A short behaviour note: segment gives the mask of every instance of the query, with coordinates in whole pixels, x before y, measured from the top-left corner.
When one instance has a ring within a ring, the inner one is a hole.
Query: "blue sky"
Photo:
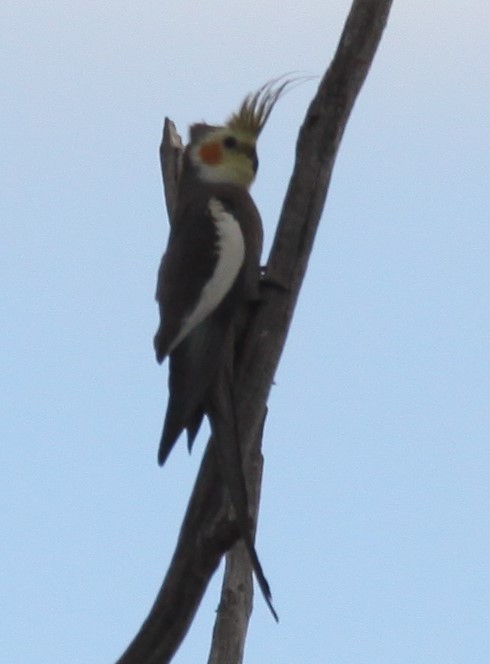
[[[265,467],[258,547],[282,622],[275,625],[258,593],[246,649],[246,663],[317,664],[489,664],[490,606],[490,295],[490,120],[490,10],[486,1],[395,1],[388,28],[345,135],[303,291],[272,393],[264,441]],[[1,132],[0,353],[0,503],[0,659],[11,664],[106,664],[119,656],[143,621],[166,571],[206,438],[204,431],[190,458],[182,442],[161,470],[156,455],[166,398],[166,369],[156,365],[151,345],[158,314],[153,298],[157,266],[168,234],[157,154],[163,117],[169,114],[183,133],[193,121],[222,122],[250,90],[287,71],[322,74],[331,59],[350,2],[283,1],[280,11],[273,3],[119,1],[37,3],[7,0],[2,4],[0,54],[3,95]],[[295,137],[316,85],[310,82],[294,90],[277,106],[261,139],[259,176],[252,193],[262,213],[269,246],[292,165]],[[206,662],[221,577],[218,571],[175,664]]]

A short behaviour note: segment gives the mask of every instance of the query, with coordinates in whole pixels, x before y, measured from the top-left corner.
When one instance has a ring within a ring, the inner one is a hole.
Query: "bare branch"
[[[238,526],[228,518],[229,506],[219,474],[213,446],[208,445],[185,516],[174,555],[160,591],[148,616],[138,634],[122,657],[118,660],[118,664],[160,664],[169,662],[186,634],[210,579],[224,554],[239,537]]]
[[[240,540],[228,553],[226,557],[226,565],[222,588],[221,600],[214,628],[208,664],[225,664],[242,662],[249,619],[252,611],[252,597],[253,593],[252,578],[248,553]]]
[[[260,450],[261,430],[267,398],[285,341],[323,208],[337,152],[349,115],[372,62],[389,14],[392,0],[354,0],[336,54],[309,108],[299,134],[295,164],[269,260],[261,300],[247,325],[243,349],[239,359],[236,389],[240,427],[246,434],[242,439],[244,464],[249,492],[258,496],[261,475]],[[175,553],[159,594],[144,624],[118,664],[162,664],[170,661],[192,621],[206,587],[222,556],[238,540],[238,530],[229,517],[229,506],[226,494],[222,489],[212,445],[208,445],[182,527]],[[219,657],[216,648],[223,648],[222,638],[215,638],[209,664],[241,664],[250,608],[245,595],[240,603],[241,618],[229,614],[230,597],[240,597],[235,580],[234,587],[224,586],[220,611],[224,613],[221,625],[217,625],[215,634],[227,633],[229,647],[227,658]],[[166,195],[170,219],[173,206],[170,188]],[[249,580],[248,561],[237,563]],[[166,171],[164,167],[165,186],[167,191]],[[258,511],[258,498],[254,505]]]
[[[240,664],[243,660],[244,649],[249,620],[252,612],[253,598],[252,568],[248,554],[240,539],[226,555],[226,566],[223,580],[221,597],[214,628],[208,664]],[[255,528],[258,516],[263,465],[263,458],[260,450],[262,441],[265,418],[264,414],[262,425],[257,433],[256,440],[250,448],[249,455],[243,462],[245,475],[247,479],[247,487],[249,503],[249,509],[254,519],[252,536],[255,536]]]
[[[161,165],[165,199],[168,216],[170,224],[172,223],[175,204],[177,196],[177,187],[182,167],[182,163],[184,146],[174,124],[169,118],[165,118],[162,141],[160,148],[160,161]]]

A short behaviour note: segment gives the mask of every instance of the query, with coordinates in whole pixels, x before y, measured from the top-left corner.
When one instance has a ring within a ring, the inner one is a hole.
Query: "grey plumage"
[[[192,160],[192,154],[196,141],[201,141],[223,129],[199,124],[191,132],[191,142],[185,153],[175,212],[167,248],[159,270],[157,292],[161,321],[154,342],[158,362],[169,357],[169,398],[158,455],[159,464],[164,463],[181,433],[186,430],[190,450],[205,414],[208,417],[222,477],[227,487],[241,533],[249,554],[257,580],[271,611],[277,620],[277,615],[271,603],[271,594],[255,549],[251,533],[247,494],[240,452],[240,441],[233,390],[234,340],[235,323],[258,296],[260,275],[260,257],[262,246],[262,227],[259,213],[245,186],[238,182],[221,182],[203,181]],[[190,326],[203,298],[206,286],[216,275],[220,253],[220,228],[227,229],[227,223],[232,225],[230,257],[224,263],[237,271],[220,300],[215,302],[210,295],[212,309]],[[247,144],[241,148],[252,169],[256,169],[255,145]]]

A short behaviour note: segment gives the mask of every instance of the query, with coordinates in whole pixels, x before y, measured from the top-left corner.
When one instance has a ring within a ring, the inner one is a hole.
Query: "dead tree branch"
[[[323,208],[340,142],[352,108],[371,65],[391,8],[392,0],[354,0],[335,55],[308,110],[298,137],[295,166],[283,206],[262,289],[262,299],[247,324],[236,386],[239,419],[241,423],[244,466],[252,502],[257,512],[261,475],[261,432],[268,395],[285,342]],[[164,664],[170,661],[186,634],[210,579],[225,552],[238,540],[239,531],[229,516],[228,498],[222,488],[212,446],[208,444],[181,529],[176,549],[162,587],[144,624],[117,664]],[[249,565],[242,561],[237,564],[244,583],[237,585],[236,558],[227,563],[233,574],[227,573],[208,664],[241,664],[244,644],[251,608],[251,583]],[[173,195],[167,187],[167,179],[176,176],[164,170],[168,210],[171,216]]]

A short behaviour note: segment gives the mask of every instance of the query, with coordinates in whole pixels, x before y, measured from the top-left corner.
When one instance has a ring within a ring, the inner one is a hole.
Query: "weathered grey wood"
[[[169,118],[165,118],[162,141],[159,150],[165,199],[169,223],[172,223],[174,209],[177,196],[177,187],[182,165],[183,150],[184,146],[174,124]]]
[[[226,555],[226,564],[222,587],[221,598],[214,627],[208,664],[217,664],[238,663],[243,661],[245,643],[248,626],[253,607],[253,592],[252,569],[246,549],[240,539]],[[257,433],[255,442],[243,462],[247,483],[250,513],[254,515],[253,534],[255,536],[255,528],[258,516],[263,465],[263,458],[261,452],[261,445],[265,420],[264,412],[262,424]]]

